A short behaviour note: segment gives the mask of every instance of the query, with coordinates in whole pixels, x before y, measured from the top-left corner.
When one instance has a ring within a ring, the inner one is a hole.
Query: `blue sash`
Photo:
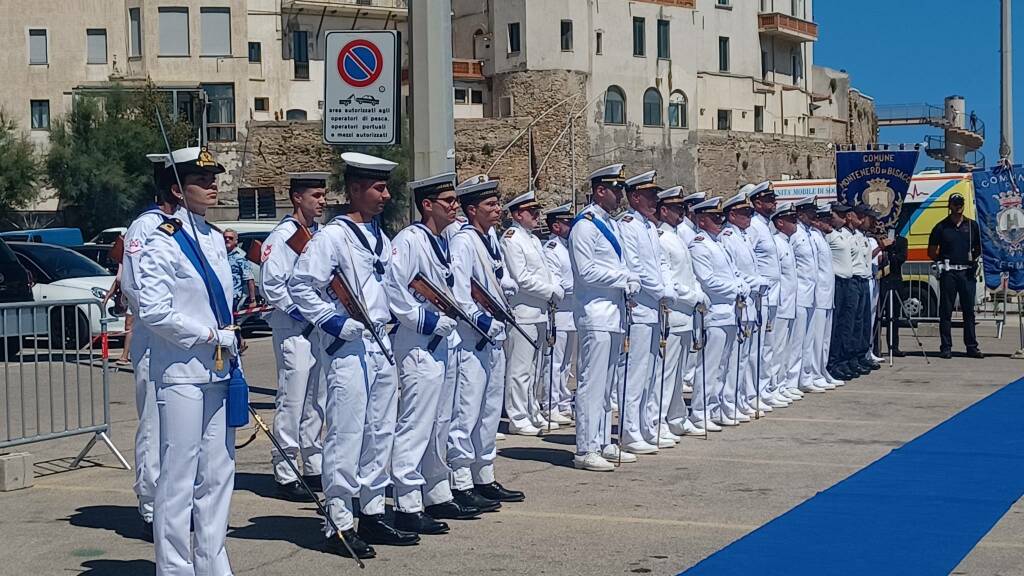
[[[609,242],[620,259],[622,258],[622,248],[612,231],[602,219],[594,217],[592,213],[588,212],[582,212],[574,218],[572,224],[573,228],[580,220],[586,220],[594,224],[598,230]]]

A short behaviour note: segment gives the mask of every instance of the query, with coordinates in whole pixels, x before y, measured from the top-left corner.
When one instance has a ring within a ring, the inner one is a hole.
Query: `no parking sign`
[[[401,57],[399,32],[391,30],[372,31],[330,31],[326,33],[324,131],[324,141],[329,144],[398,145],[400,137],[400,83]]]

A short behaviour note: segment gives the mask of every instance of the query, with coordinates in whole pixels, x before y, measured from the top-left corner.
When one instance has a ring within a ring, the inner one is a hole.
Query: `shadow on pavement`
[[[146,560],[90,560],[82,563],[84,571],[79,573],[82,576],[146,576],[155,574],[155,565],[152,561]]]
[[[541,436],[541,440],[546,443],[549,443],[567,446],[575,446],[575,433],[565,433],[553,433],[549,435],[547,434]]]
[[[236,472],[235,477],[234,490],[239,491],[247,491],[265,498],[278,499],[277,492],[276,482],[272,474],[266,473]]]
[[[143,524],[136,507],[126,506],[101,505],[99,506],[89,506],[78,508],[67,520],[72,526],[113,531],[121,537],[144,541]],[[95,572],[101,574],[106,572]]]
[[[558,466],[567,467],[573,467],[573,452],[571,451],[549,448],[508,447],[499,450],[499,455],[503,457],[515,460],[525,460],[543,462]]]
[[[231,527],[228,532],[228,538],[234,538],[252,540],[282,541],[291,543],[301,548],[320,551],[324,550],[323,522],[319,517],[273,516],[265,516],[249,518],[250,525],[239,527]]]

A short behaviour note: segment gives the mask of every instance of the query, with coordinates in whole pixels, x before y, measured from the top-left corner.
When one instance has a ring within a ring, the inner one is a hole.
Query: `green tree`
[[[104,228],[125,225],[154,198],[153,166],[145,154],[166,152],[166,148],[156,118],[157,108],[163,117],[172,149],[186,145],[190,132],[187,122],[171,122],[167,99],[150,84],[141,89],[129,90],[116,86],[101,95],[78,97],[71,113],[56,122],[51,134],[51,149],[46,160],[46,171],[53,186],[57,189],[66,208],[66,221],[71,225],[81,227],[87,237]]]
[[[406,185],[409,179],[410,168],[409,127],[407,116],[403,116],[401,124],[401,146],[359,146],[333,147],[337,153],[334,160],[332,173],[340,184],[345,164],[340,159],[341,152],[359,152],[383,158],[399,164],[392,173],[389,183],[389,191],[392,197],[381,217],[381,226],[389,236],[393,236],[404,227],[409,224],[410,207],[411,199]]]
[[[37,197],[40,174],[40,163],[33,146],[26,134],[18,130],[15,122],[7,116],[4,110],[0,108],[0,220],[11,223],[14,210],[24,208]]]

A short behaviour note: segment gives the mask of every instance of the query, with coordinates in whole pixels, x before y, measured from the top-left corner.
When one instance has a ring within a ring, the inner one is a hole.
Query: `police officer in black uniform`
[[[976,337],[974,304],[976,292],[976,272],[977,260],[981,254],[981,239],[980,228],[976,221],[964,216],[964,197],[960,194],[953,194],[949,201],[949,215],[934,227],[929,237],[928,256],[939,266],[940,308],[940,356],[947,359],[952,357],[951,318],[955,300],[958,295],[963,315],[963,332],[967,355],[973,358],[983,358]]]
[[[903,280],[902,267],[908,256],[908,242],[906,237],[896,236],[891,245],[885,248],[881,268],[880,290],[881,294],[879,306],[884,307],[881,311],[883,323],[887,328],[886,341],[888,350],[896,357],[906,356],[900,348],[899,325],[901,317],[901,307],[908,297],[908,290]]]

